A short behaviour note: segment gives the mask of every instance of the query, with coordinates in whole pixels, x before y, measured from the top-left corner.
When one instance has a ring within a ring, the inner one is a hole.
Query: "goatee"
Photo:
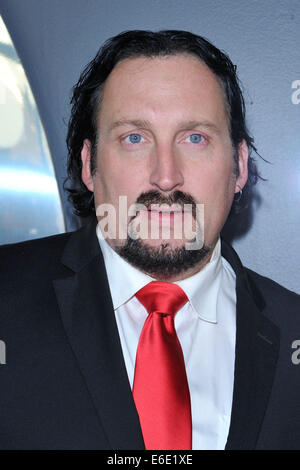
[[[171,250],[168,243],[162,244],[158,247],[151,247],[144,241],[139,238],[137,240],[128,237],[125,244],[116,248],[116,252],[132,265],[148,274],[152,277],[156,278],[165,279],[185,273],[188,270],[205,261],[210,253],[210,248],[204,245],[200,249],[188,250],[183,246],[172,249]]]
[[[116,248],[116,252],[132,265],[155,278],[164,279],[180,275],[184,273],[207,259],[211,251],[210,247],[203,244],[198,248],[186,249],[185,246],[173,248],[170,247],[170,243],[163,241],[160,246],[153,247],[148,245],[146,240],[128,235],[125,244]],[[177,204],[184,208],[184,204],[191,205],[194,219],[196,220],[196,202],[192,196],[177,190],[171,195],[163,195],[158,191],[152,190],[140,195],[136,202],[144,205],[149,208],[151,204],[166,204],[171,207],[172,205]]]

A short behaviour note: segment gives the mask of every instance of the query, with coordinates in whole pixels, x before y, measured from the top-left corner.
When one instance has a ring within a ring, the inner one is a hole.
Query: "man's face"
[[[90,143],[86,138],[82,151],[83,170],[82,177],[87,187],[94,192],[96,208],[103,203],[113,204],[118,214],[119,196],[127,196],[127,206],[141,201],[147,206],[152,203],[169,203],[161,213],[145,211],[138,213],[139,221],[162,227],[165,223],[171,225],[171,236],[176,223],[185,218],[188,226],[189,218],[193,220],[192,229],[198,227],[190,213],[180,212],[184,202],[204,205],[203,231],[206,256],[197,257],[190,255],[195,261],[187,264],[183,272],[173,270],[173,276],[163,276],[172,280],[186,277],[198,271],[208,259],[230,210],[234,194],[246,184],[248,151],[244,141],[239,147],[239,178],[234,175],[234,161],[223,91],[219,81],[206,65],[191,55],[180,55],[149,59],[145,57],[127,59],[117,64],[109,76],[104,86],[98,121],[98,133],[99,139],[96,158],[96,173],[90,174]],[[158,237],[139,240],[139,247],[150,249],[152,253],[182,251],[187,239],[184,233],[181,239]],[[107,238],[108,243],[118,251],[127,242],[119,237],[118,216],[116,238]],[[159,275],[149,268],[148,273]],[[176,212],[170,217],[171,209]]]

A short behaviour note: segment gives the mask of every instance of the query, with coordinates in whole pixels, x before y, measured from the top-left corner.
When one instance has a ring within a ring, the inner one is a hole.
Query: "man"
[[[1,366],[1,409],[0,448],[7,449],[294,449],[300,446],[300,370],[292,359],[293,342],[300,337],[299,296],[244,267],[233,249],[220,239],[220,232],[230,212],[245,203],[258,176],[250,151],[255,148],[246,128],[244,104],[234,67],[229,58],[203,38],[184,31],[129,31],[110,39],[84,71],[74,89],[67,141],[69,150],[68,173],[73,185],[69,191],[77,213],[82,216],[92,216],[92,221],[79,231],[1,248],[1,338],[6,343],[7,363]]]

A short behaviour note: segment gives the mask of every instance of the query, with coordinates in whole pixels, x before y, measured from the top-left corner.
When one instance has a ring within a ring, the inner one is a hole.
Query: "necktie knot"
[[[189,300],[183,290],[178,285],[164,281],[152,281],[141,289],[135,294],[137,298],[145,307],[149,314],[151,313],[158,312],[165,315],[175,315],[178,310]]]

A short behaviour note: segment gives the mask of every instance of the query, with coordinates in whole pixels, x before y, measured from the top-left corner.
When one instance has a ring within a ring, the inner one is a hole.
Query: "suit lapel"
[[[143,449],[144,446],[137,413],[135,407],[124,361],[103,260],[95,232],[96,222],[71,235],[63,255],[62,262],[75,272],[69,277],[53,281],[62,319],[66,333],[89,391],[110,445],[112,449]]]
[[[80,369],[107,437],[108,442],[112,449],[145,449],[138,418],[128,379],[113,309],[104,263],[95,232],[96,219],[93,223],[72,234],[63,253],[62,262],[71,269],[71,276],[53,281],[64,327]],[[231,421],[226,449],[254,449],[257,441],[273,384],[279,348],[279,335],[277,327],[262,313],[265,307],[263,298],[250,280],[238,257],[232,248],[222,241],[222,254],[230,263],[236,274],[237,313],[236,336],[236,352],[233,399]]]
[[[236,273],[237,312],[236,329],[236,352],[234,382],[233,399],[231,421],[227,443],[225,449],[251,449],[255,448],[266,410],[272,387],[276,368],[279,348],[279,332],[277,327],[262,313],[265,307],[265,302],[257,288],[250,279],[234,250],[222,242],[222,255],[229,261]]]

